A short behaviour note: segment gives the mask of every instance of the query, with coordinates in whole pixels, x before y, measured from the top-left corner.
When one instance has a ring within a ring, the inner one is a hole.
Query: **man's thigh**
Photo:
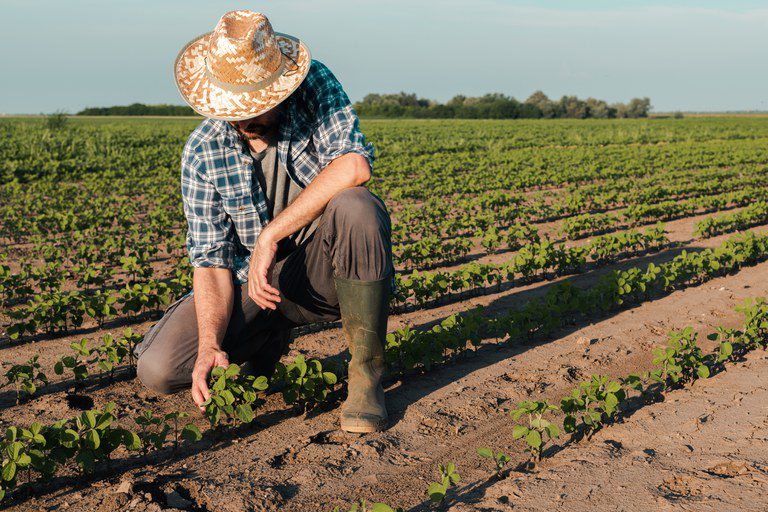
[[[271,282],[281,293],[281,302],[277,308],[286,317],[297,325],[338,320],[340,316],[339,302],[335,285],[334,275],[350,279],[375,280],[394,274],[391,252],[391,221],[383,201],[363,187],[352,187],[335,195],[328,205],[315,232],[299,247],[274,266]]]

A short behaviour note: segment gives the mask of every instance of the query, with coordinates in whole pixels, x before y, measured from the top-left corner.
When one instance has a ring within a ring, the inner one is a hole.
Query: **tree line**
[[[416,94],[403,92],[392,94],[367,94],[362,101],[353,104],[359,116],[370,117],[445,118],[471,118],[494,119],[533,118],[578,118],[639,118],[648,116],[651,106],[649,98],[633,98],[627,103],[617,103],[609,104],[605,101],[593,98],[581,99],[576,96],[564,96],[558,100],[553,100],[541,91],[536,91],[523,102],[501,93],[491,93],[476,97],[457,95],[444,104],[423,98],[417,98]]]
[[[89,107],[77,113],[77,115],[90,116],[193,116],[197,115],[192,108],[187,106],[163,104],[155,105],[147,105],[139,103],[135,103],[125,106],[97,107]]]
[[[558,100],[552,100],[541,91],[535,91],[524,103],[501,93],[491,93],[476,97],[457,95],[444,104],[431,100],[417,97],[415,93],[367,94],[362,101],[354,103],[354,108],[361,117],[408,118],[462,118],[466,119],[565,118],[642,118],[648,116],[651,106],[649,98],[633,98],[627,103],[609,103],[593,98],[581,99],[575,96],[564,96]],[[195,112],[188,106],[170,105],[149,105],[135,103],[127,106],[93,107],[82,110],[76,115],[99,116],[195,116]]]

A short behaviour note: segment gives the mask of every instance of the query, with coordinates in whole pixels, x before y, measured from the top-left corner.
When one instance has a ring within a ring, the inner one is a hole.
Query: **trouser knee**
[[[160,394],[171,394],[179,389],[178,383],[179,379],[177,373],[177,369],[172,368],[168,365],[167,361],[157,357],[153,357],[145,352],[137,361],[137,376],[143,385],[153,391]]]
[[[328,204],[325,215],[329,215],[329,220],[332,224],[329,242],[337,276],[352,279],[377,280],[393,274],[391,239],[391,220],[382,200],[363,187],[353,187],[337,193]]]

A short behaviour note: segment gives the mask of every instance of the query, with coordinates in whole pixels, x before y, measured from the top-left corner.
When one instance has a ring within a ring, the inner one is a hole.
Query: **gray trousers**
[[[363,187],[354,187],[336,194],[329,202],[314,233],[274,266],[271,282],[280,292],[281,300],[276,311],[262,309],[248,297],[247,284],[235,286],[234,306],[222,346],[232,363],[252,362],[255,375],[271,374],[274,364],[288,348],[291,328],[311,323],[338,320],[341,315],[333,277],[369,281],[394,276],[391,247],[391,221],[383,201]],[[145,386],[159,393],[170,393],[189,387],[198,349],[197,321],[193,296],[188,296],[171,305],[160,320],[150,330],[137,350],[139,356],[137,366],[138,377]]]

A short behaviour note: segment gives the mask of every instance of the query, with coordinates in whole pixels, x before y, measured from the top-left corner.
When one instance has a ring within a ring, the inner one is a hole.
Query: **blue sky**
[[[84,107],[133,103],[182,103],[172,80],[172,64],[180,47],[199,34],[210,31],[224,12],[238,7],[265,12],[276,30],[303,38],[313,55],[332,69],[354,102],[370,92],[411,92],[443,102],[456,94],[477,95],[496,91],[523,99],[538,88],[555,99],[564,94],[596,97],[613,102],[648,95],[656,111],[683,110],[706,111],[768,109],[768,1],[701,1],[577,0],[524,1],[504,0],[339,0],[235,2],[192,0],[133,0],[124,2],[87,0],[0,0],[0,113],[38,113],[64,109],[72,113]]]

